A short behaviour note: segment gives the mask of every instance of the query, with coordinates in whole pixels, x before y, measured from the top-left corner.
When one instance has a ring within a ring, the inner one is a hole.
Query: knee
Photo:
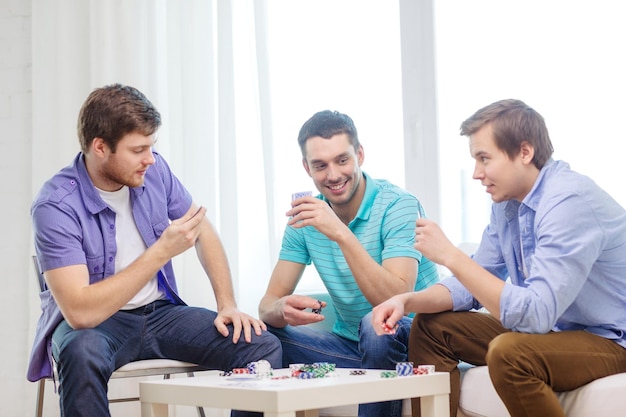
[[[489,344],[486,356],[486,363],[491,368],[497,369],[510,366],[511,363],[523,353],[519,349],[519,345],[518,341],[519,337],[519,333],[510,332],[501,334],[495,337]]]
[[[269,352],[277,352],[282,354],[282,344],[277,336],[269,332],[263,333],[262,342],[261,342],[265,350]]]
[[[444,313],[436,314],[431,314],[423,313],[421,314],[416,314],[413,318],[410,331],[411,338],[417,340],[424,338],[429,339],[433,334],[437,333],[435,329],[441,327],[440,318],[444,316]]]
[[[388,338],[377,335],[374,329],[371,321],[372,319],[372,313],[370,312],[363,317],[360,322],[359,329],[359,343],[363,348],[367,349],[376,346],[378,346],[385,343]]]
[[[70,372],[70,369],[74,369],[79,372],[88,372],[96,369],[103,374],[109,374],[113,372],[113,366],[112,355],[106,342],[98,332],[93,329],[83,329],[71,331],[63,340],[58,342],[57,349],[56,360],[60,368],[64,368],[66,372]]]
[[[277,336],[268,331],[264,332],[260,338],[258,338],[257,351],[262,353],[263,359],[267,360],[273,368],[279,368],[283,367],[282,359],[283,355],[282,343]]]
[[[359,326],[359,334],[360,338],[376,336],[372,323],[372,312],[368,312],[361,320]]]
[[[363,317],[360,322],[359,329],[359,338],[360,344],[365,345],[376,345],[387,344],[389,339],[393,339],[390,337],[382,337],[378,335],[374,329],[372,322],[372,311]]]
[[[393,335],[386,335],[382,336],[377,334],[371,322],[372,313],[369,313],[361,319],[359,330],[359,343],[363,349],[378,349],[391,350],[398,349],[406,351],[406,346],[411,328],[411,319],[405,317],[398,322],[398,327]]]
[[[440,326],[442,321],[444,320],[448,312],[441,313],[421,313],[415,315],[412,321],[412,326],[417,330],[426,331],[434,326]]]

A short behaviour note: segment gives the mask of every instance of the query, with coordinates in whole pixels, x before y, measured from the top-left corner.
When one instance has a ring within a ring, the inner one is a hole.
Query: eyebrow
[[[344,158],[348,158],[350,157],[350,153],[348,152],[344,152],[342,153],[331,159],[331,160],[335,160]],[[326,161],[318,159],[314,159],[308,162],[311,164],[322,163],[326,163]]]

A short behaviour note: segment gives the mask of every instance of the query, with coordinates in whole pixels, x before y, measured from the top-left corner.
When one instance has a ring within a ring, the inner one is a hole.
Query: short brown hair
[[[460,131],[461,136],[469,136],[475,133],[487,124],[491,124],[495,141],[497,147],[505,152],[512,160],[520,151],[520,144],[525,141],[532,145],[534,150],[533,164],[540,170],[552,156],[553,148],[544,119],[540,114],[520,100],[506,99],[491,104],[480,109],[461,124]]]
[[[348,115],[335,111],[325,110],[316,113],[304,123],[300,130],[298,137],[298,142],[301,149],[302,157],[306,157],[305,145],[307,140],[312,137],[321,137],[325,139],[329,139],[338,134],[347,134],[354,149],[357,151],[360,145],[357,130],[352,119]]]
[[[124,135],[131,133],[138,132],[146,136],[151,135],[157,131],[161,124],[161,118],[159,113],[152,103],[136,88],[119,84],[113,84],[94,90],[88,97],[81,108],[78,119],[77,132],[82,151],[87,152],[92,141],[96,138],[102,138],[109,148],[114,152],[118,143]]]

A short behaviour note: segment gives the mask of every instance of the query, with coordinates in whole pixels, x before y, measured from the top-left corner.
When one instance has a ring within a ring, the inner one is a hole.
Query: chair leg
[[[37,396],[36,410],[35,412],[36,417],[42,417],[43,413],[43,401],[44,403],[45,386],[46,380],[47,379],[43,378],[38,381]]]
[[[202,406],[198,406],[197,409],[198,417],[205,417],[205,413],[203,408]],[[195,376],[193,372],[187,372],[187,376],[189,377],[193,377]]]

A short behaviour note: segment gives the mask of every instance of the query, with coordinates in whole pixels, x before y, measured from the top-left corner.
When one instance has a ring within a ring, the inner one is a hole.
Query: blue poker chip
[[[403,376],[412,375],[413,373],[413,362],[400,362],[396,364],[396,372],[398,376]]]

